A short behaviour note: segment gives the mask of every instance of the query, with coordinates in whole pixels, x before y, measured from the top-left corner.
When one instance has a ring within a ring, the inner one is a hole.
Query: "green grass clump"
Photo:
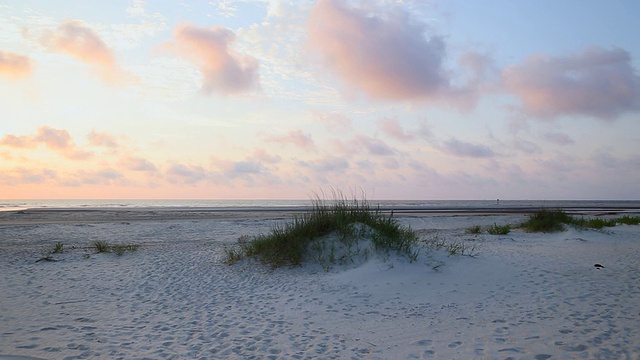
[[[630,217],[632,216],[625,215],[621,217],[617,219],[616,218],[616,223],[620,224],[631,225],[640,225],[640,216]]]
[[[602,218],[587,218],[583,217],[577,218],[570,215],[560,210],[551,211],[543,209],[530,215],[529,219],[519,226],[528,232],[551,232],[564,230],[564,224],[569,225],[581,229],[591,229],[600,230],[606,227],[613,227],[619,224],[636,225],[640,225],[640,216],[633,217],[626,215],[619,218],[604,219]]]
[[[52,249],[52,253],[63,253],[64,249],[63,248],[63,244],[61,242],[57,242],[55,245],[53,251]]]
[[[94,241],[92,246],[96,253],[104,253],[113,252],[118,255],[122,255],[126,252],[133,252],[139,250],[139,245],[131,244],[121,244],[111,245],[105,241]]]
[[[476,244],[463,241],[455,240],[451,241],[441,237],[436,236],[425,242],[430,247],[436,250],[443,250],[447,251],[451,255],[460,255],[464,256],[475,257],[478,253],[476,250]]]
[[[327,269],[335,263],[346,263],[352,260],[357,254],[368,253],[368,249],[360,249],[360,240],[364,238],[370,239],[373,250],[388,253],[392,251],[405,255],[414,261],[418,253],[414,246],[417,242],[417,236],[411,229],[400,226],[394,218],[382,214],[379,209],[371,209],[368,201],[355,199],[349,200],[342,196],[328,203],[320,199],[315,200],[311,211],[296,217],[291,222],[275,226],[269,234],[256,236],[250,241],[242,241],[238,247],[226,249],[227,263],[233,263],[248,256],[275,267],[287,265],[297,266],[307,258],[317,259]],[[337,241],[330,240],[327,236],[336,234]]]
[[[574,217],[571,221],[570,224],[578,228],[590,228],[600,230],[605,227],[613,227],[617,225],[617,220],[615,219],[590,218],[585,218],[583,217],[578,219]]]
[[[564,228],[564,224],[570,224],[573,222],[573,218],[563,211],[559,210],[552,211],[543,209],[530,215],[529,219],[519,226],[527,232],[551,232],[562,231]]]
[[[504,235],[508,234],[511,230],[511,225],[508,224],[504,225],[498,225],[494,223],[495,224],[487,229],[488,233],[492,235]]]
[[[139,245],[129,244],[116,244],[111,247],[112,251],[118,255],[119,256],[123,255],[124,253],[128,251],[130,252],[134,252],[138,250],[139,249]]]
[[[466,229],[466,233],[469,234],[478,234],[480,233],[482,229],[480,225],[474,225]]]
[[[97,253],[102,253],[109,252],[111,251],[111,247],[108,242],[104,241],[97,241],[93,242],[92,246]]]

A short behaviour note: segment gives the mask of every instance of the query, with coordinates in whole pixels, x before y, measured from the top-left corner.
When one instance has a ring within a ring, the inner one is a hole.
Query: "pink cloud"
[[[444,142],[442,146],[442,150],[447,153],[453,155],[461,157],[482,158],[491,158],[495,156],[495,152],[488,147],[484,145],[474,144],[461,141],[457,139],[453,138]]]
[[[315,148],[315,144],[310,134],[303,133],[301,130],[296,130],[290,131],[285,135],[277,136],[271,136],[267,138],[268,141],[273,142],[280,143],[278,144],[287,143],[292,144],[302,149],[308,150],[312,150]]]
[[[109,83],[119,83],[123,81],[125,74],[119,67],[111,50],[102,40],[96,32],[79,21],[75,20],[64,21],[54,32],[47,33],[41,40],[42,44],[47,47],[49,51],[67,54],[75,58],[80,61],[93,66],[102,78]]]
[[[230,163],[224,174],[226,177],[231,179],[239,177],[244,177],[266,173],[266,169],[259,162],[247,161],[236,161]]]
[[[181,183],[194,184],[200,182],[209,178],[209,174],[203,167],[199,166],[189,166],[181,164],[175,164],[170,167],[168,173],[171,182],[177,183]]]
[[[70,159],[77,160],[85,160],[93,156],[91,153],[78,149],[73,142],[72,138],[66,130],[59,130],[44,126],[38,129],[38,134],[33,139],[33,141],[43,143],[49,148],[61,151],[64,156]]]
[[[0,75],[9,77],[14,78],[18,78],[23,77],[29,75],[32,71],[32,66],[29,57],[8,52],[4,52],[0,51]]]
[[[381,15],[372,14],[364,9],[352,8],[338,0],[319,0],[313,8],[308,22],[309,32],[308,45],[322,55],[326,66],[343,80],[348,86],[362,91],[373,98],[391,100],[415,100],[433,97],[449,90],[449,79],[443,68],[445,53],[445,44],[442,38],[437,36],[426,38],[424,25],[411,18],[410,14],[397,9]]]
[[[590,47],[579,53],[557,57],[538,55],[528,57],[523,63],[511,66],[503,70],[502,78],[505,89],[516,96],[522,104],[522,109],[525,113],[541,118],[550,118],[563,115],[583,115],[605,120],[615,119],[620,114],[640,110],[640,78],[632,67],[630,54],[619,47],[609,50],[598,47]]]
[[[282,159],[278,156],[270,155],[261,149],[254,151],[254,155],[243,160],[236,161],[217,158],[211,158],[212,165],[216,170],[212,179],[218,184],[224,184],[233,186],[238,185],[240,179],[246,186],[257,186],[262,183],[274,184],[282,182],[278,176],[274,176],[265,164],[272,164],[279,163]]]
[[[120,172],[107,168],[100,170],[94,170],[88,171],[82,170],[78,171],[61,182],[61,186],[72,187],[80,187],[88,185],[112,185],[119,184],[130,185],[130,183]]]
[[[330,141],[330,147],[333,151],[333,153],[339,153],[346,157],[350,157],[356,154],[367,153],[365,154],[376,156],[387,156],[395,154],[397,151],[382,140],[362,135],[358,135],[347,141],[343,141],[336,139]]]
[[[20,168],[15,168],[13,169],[4,169],[0,174],[0,184],[13,186],[17,185],[34,184],[40,184],[52,179],[56,179],[57,175],[55,171],[48,169],[39,170]]]
[[[65,130],[59,130],[44,126],[39,128],[37,134],[33,139],[34,141],[46,144],[49,148],[56,149],[63,149],[68,148],[72,146],[72,140],[70,134]]]
[[[392,155],[395,153],[394,149],[381,140],[360,135],[353,138],[353,145],[358,148],[366,150],[370,155],[383,156],[387,156]]]
[[[397,118],[385,118],[380,120],[379,121],[379,125],[382,131],[386,134],[398,140],[405,141],[412,141],[415,137],[414,135],[406,133],[399,122]]]
[[[93,154],[77,148],[68,132],[64,130],[55,129],[47,126],[39,127],[37,134],[24,136],[18,136],[10,134],[5,135],[0,141],[0,145],[17,148],[35,148],[42,144],[48,148],[58,151],[66,157],[75,160],[85,160],[93,156]]]
[[[35,147],[37,144],[33,144],[27,136],[18,136],[11,134],[6,134],[0,141],[0,145],[17,148],[22,148]]]
[[[575,142],[570,136],[564,133],[552,132],[548,132],[544,134],[543,133],[543,138],[548,141],[555,144],[560,145],[567,145],[574,144]]]
[[[301,161],[297,164],[302,167],[309,168],[317,172],[323,173],[328,172],[335,172],[342,173],[350,167],[350,165],[348,161],[341,157],[329,156],[324,158],[311,161]]]
[[[134,171],[143,172],[147,172],[154,173],[158,171],[157,167],[149,161],[145,159],[137,157],[126,157],[121,160],[121,163],[126,169]]]
[[[163,44],[165,48],[174,52],[199,66],[203,77],[203,85],[202,90],[207,94],[215,92],[225,95],[230,95],[243,93],[258,87],[259,81],[258,73],[259,63],[255,58],[234,52],[229,46],[235,41],[235,34],[230,30],[221,26],[216,26],[209,28],[193,26],[187,23],[174,27],[174,42]]]
[[[325,126],[328,131],[339,133],[343,133],[351,130],[352,124],[352,120],[344,115],[337,113],[331,113],[319,111],[312,111],[313,119],[321,122]]]
[[[274,155],[270,154],[264,149],[256,149],[252,157],[254,160],[260,162],[273,164],[278,163],[282,161],[282,158],[278,155]]]
[[[75,160],[87,160],[93,157],[93,153],[86,151],[73,148],[75,149],[70,149],[63,152],[62,153],[64,156],[70,159]]]
[[[118,147],[118,142],[114,136],[110,134],[105,132],[101,132],[91,131],[87,136],[90,144],[94,146],[99,146],[103,147],[114,148]]]

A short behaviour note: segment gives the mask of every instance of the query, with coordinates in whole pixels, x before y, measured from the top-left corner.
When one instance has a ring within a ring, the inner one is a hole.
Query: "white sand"
[[[416,263],[395,259],[374,259],[358,267],[335,268],[326,274],[318,265],[274,270],[247,261],[232,266],[222,265],[223,247],[236,242],[237,237],[268,231],[273,223],[256,214],[209,219],[154,220],[120,217],[100,222],[80,222],[67,214],[61,222],[53,212],[37,221],[0,223],[0,359],[228,359],[303,359],[307,358],[366,359],[571,359],[639,359],[640,355],[640,226],[617,226],[604,232],[571,230],[550,234],[528,234],[516,231],[504,236],[463,234],[470,225],[516,223],[525,218],[521,215],[465,216],[404,216],[400,218],[427,238],[434,236],[476,244],[477,257],[449,256],[443,252],[423,253]],[[88,245],[95,240],[143,245],[137,252],[123,254],[91,254]],[[64,243],[66,252],[54,255],[56,262],[34,262],[58,240]],[[606,266],[596,270],[595,263]]]

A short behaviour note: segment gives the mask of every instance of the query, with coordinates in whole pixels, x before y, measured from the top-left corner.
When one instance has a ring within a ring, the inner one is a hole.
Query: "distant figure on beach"
[[[498,205],[499,205],[500,200],[498,198],[496,201],[497,206]]]

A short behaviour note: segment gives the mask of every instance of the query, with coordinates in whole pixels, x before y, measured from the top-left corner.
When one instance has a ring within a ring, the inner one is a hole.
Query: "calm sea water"
[[[113,200],[97,200],[93,199],[85,200],[66,200],[56,199],[54,200],[0,200],[0,211],[7,211],[29,209],[89,209],[112,208],[180,208],[229,209],[242,210],[296,208],[308,207],[312,205],[312,200],[223,200],[173,199],[161,200],[157,199]],[[368,200],[371,206],[379,206],[386,209],[443,211],[463,209],[505,209],[546,208],[554,209],[558,208],[567,209],[619,209],[640,210],[640,200],[622,201],[618,200],[461,200]]]

